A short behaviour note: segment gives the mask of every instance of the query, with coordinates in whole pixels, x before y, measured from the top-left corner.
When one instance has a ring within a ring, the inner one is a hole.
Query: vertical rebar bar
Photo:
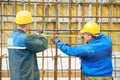
[[[112,0],[109,0],[109,4],[111,5],[108,5],[108,17],[112,17],[112,14],[113,4],[111,4],[112,2]],[[111,30],[112,26],[112,18],[108,18],[108,29]],[[110,31],[109,34],[110,35],[111,35]]]
[[[0,41],[1,41],[0,44],[0,80],[2,80],[2,14],[1,16],[1,22],[0,29],[1,27],[0,36],[1,34]],[[2,3],[0,3],[1,5],[1,14],[2,12]]]
[[[79,23],[77,23],[77,15],[79,14],[77,14],[79,10],[77,10],[78,5],[76,4],[76,7],[75,5],[76,9],[76,28]],[[76,80],[76,64],[77,66],[76,61],[76,56],[75,59],[75,80]],[[76,3],[77,3],[79,2],[76,0]],[[78,33],[78,32],[77,31],[77,33]]]
[[[115,74],[115,78],[116,76],[116,58],[117,60],[116,55],[114,55],[114,64]]]
[[[96,0],[96,23],[98,23],[98,0]]]
[[[2,64],[2,58],[1,60],[2,56],[1,58],[2,50],[2,42],[1,39],[3,38],[0,37],[0,42],[1,40],[0,44],[0,80],[1,80],[2,76],[2,68],[1,70]],[[2,28],[0,31],[0,35],[1,37],[2,32]],[[2,15],[1,18],[2,20]],[[2,25],[1,24],[1,26],[2,26]]]
[[[82,7],[82,16],[85,16],[85,3],[84,5],[85,1],[86,0],[81,1],[83,2]],[[81,23],[82,27],[85,23],[85,18],[82,18],[82,25]],[[81,80],[85,79],[84,78],[84,76],[81,71]],[[82,42],[84,43],[83,39]],[[82,62],[81,63],[82,65]]]
[[[69,0],[69,1],[71,4],[69,4],[69,34],[71,34],[71,19],[72,21],[71,13],[72,0]],[[71,57],[69,55],[68,64],[68,80],[71,80]],[[71,37],[69,37],[69,43],[71,46]]]
[[[28,11],[30,11],[30,3],[31,5],[30,1],[31,0],[28,0]]]
[[[45,29],[44,26],[44,0],[42,0],[42,25],[43,29]],[[44,52],[42,52],[42,80],[44,80],[44,72],[45,74],[44,69]]]
[[[54,80],[57,80],[58,73],[57,69],[58,65],[58,61],[57,63],[58,59],[58,53],[57,46],[55,47],[55,51],[54,64]],[[58,21],[58,0],[56,0],[55,7],[56,5],[56,23],[55,34],[58,34],[58,26],[59,28]]]

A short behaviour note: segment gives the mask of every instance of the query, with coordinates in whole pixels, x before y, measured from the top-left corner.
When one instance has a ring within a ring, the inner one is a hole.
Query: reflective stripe
[[[12,46],[8,46],[9,49],[26,49],[26,47],[22,47]]]

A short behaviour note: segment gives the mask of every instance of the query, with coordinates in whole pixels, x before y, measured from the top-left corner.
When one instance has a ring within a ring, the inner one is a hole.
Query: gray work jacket
[[[48,45],[47,39],[41,36],[35,35],[28,35],[24,32],[22,30],[16,29],[15,29],[9,37],[8,40],[8,48],[9,58],[9,62],[10,74],[11,80],[39,80],[39,72],[38,68],[37,61],[36,53],[38,52],[45,51],[43,50],[47,49]]]

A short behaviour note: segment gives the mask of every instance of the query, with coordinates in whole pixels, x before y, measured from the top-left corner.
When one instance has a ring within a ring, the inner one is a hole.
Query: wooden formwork
[[[81,44],[85,42],[80,38],[79,32],[84,24],[89,21],[93,21],[98,23],[102,32],[107,35],[112,36],[111,37],[113,41],[113,52],[115,51],[119,52],[120,50],[120,23],[120,1],[118,0],[105,0],[107,1],[101,0],[42,0],[38,1],[34,0],[12,0],[4,1],[6,0],[1,0],[0,5],[0,45],[0,78],[2,77],[6,77],[9,71],[9,69],[4,71],[2,69],[2,59],[5,58],[4,54],[8,54],[2,50],[7,47],[7,40],[8,36],[12,31],[14,29],[17,27],[14,21],[15,15],[18,11],[23,10],[28,10],[31,12],[34,19],[34,24],[33,22],[30,32],[27,34],[30,34],[35,33],[37,29],[41,27],[45,30],[46,36],[49,42],[49,50],[42,52],[44,54],[38,55],[38,60],[39,58],[41,63],[40,70],[42,80],[44,80],[44,77],[54,77],[54,80],[56,80],[60,77],[66,77],[70,80],[71,80],[72,77],[76,78],[77,77],[82,77],[81,74],[80,69],[79,69],[81,62],[77,60],[74,60],[76,58],[72,57],[69,57],[60,53],[59,52],[57,48],[50,40],[51,35],[56,35],[60,36],[61,41],[68,43],[71,45]],[[44,67],[49,65],[48,59],[52,59],[52,61],[54,68],[50,69],[48,68],[50,67]],[[67,69],[64,65],[63,67],[64,61],[63,63],[64,57],[66,61],[67,59]],[[74,67],[71,66],[73,65],[73,59],[74,63],[78,63],[78,64],[74,64]],[[75,66],[79,65],[79,67],[75,67]],[[63,75],[64,76],[59,76],[61,75]],[[58,67],[61,66],[60,68]]]

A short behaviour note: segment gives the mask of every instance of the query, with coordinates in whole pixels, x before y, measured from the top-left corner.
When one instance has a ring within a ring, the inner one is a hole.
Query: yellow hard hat
[[[93,22],[87,22],[84,26],[82,30],[81,29],[80,33],[86,33],[87,32],[92,34],[95,35],[99,33],[100,33],[100,29],[97,23]]]
[[[15,22],[18,24],[27,24],[33,22],[33,19],[31,13],[28,11],[21,11],[16,14]]]

